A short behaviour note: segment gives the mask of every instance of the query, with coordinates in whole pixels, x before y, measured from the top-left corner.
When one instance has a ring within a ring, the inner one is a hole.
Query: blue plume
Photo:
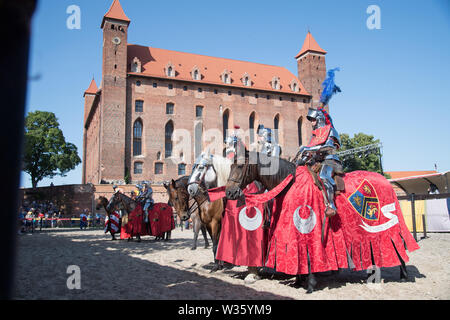
[[[323,105],[327,105],[334,94],[338,92],[341,92],[341,89],[337,86],[334,84],[335,71],[340,71],[339,67],[338,68],[332,69],[327,72],[327,77],[322,84],[322,86],[323,90],[319,101],[323,103]]]

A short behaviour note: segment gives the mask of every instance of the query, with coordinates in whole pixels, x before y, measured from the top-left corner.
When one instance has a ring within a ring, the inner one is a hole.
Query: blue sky
[[[297,74],[296,56],[309,29],[321,47],[328,52],[326,59],[328,69],[340,67],[341,71],[336,74],[336,82],[343,91],[331,99],[330,108],[335,127],[342,133],[354,134],[360,132],[373,135],[383,143],[383,166],[385,171],[434,170],[435,163],[440,172],[450,170],[450,102],[450,2],[446,0],[403,1],[357,0],[337,1],[329,0],[307,1],[264,0],[230,1],[177,0],[167,1],[121,0],[121,4],[131,21],[128,37],[130,43],[174,50],[282,66]],[[83,95],[94,75],[98,85],[101,79],[102,39],[101,21],[113,0],[40,0],[34,17],[31,44],[27,111],[41,110],[55,112],[66,139],[76,145],[82,159]],[[41,181],[38,186],[81,183],[82,164],[63,178],[58,177]],[[365,12],[370,5],[377,5],[381,12],[381,29],[368,30],[366,22],[370,15]],[[77,5],[81,11],[81,29],[67,29],[66,21],[70,15],[65,12],[70,5]],[[31,187],[30,176],[22,173],[21,186]]]

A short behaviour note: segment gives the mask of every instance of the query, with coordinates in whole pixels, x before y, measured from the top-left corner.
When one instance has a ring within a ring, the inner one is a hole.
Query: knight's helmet
[[[322,109],[317,109],[309,108],[307,116],[307,119],[310,121],[317,121],[313,128],[313,130],[326,126],[328,124],[327,122],[327,118]]]
[[[270,144],[272,143],[272,130],[269,128],[265,128],[264,125],[260,124],[258,127],[257,132],[258,136],[262,138],[262,142],[266,142]]]
[[[225,141],[226,149],[226,157],[230,159],[237,157],[235,156],[240,156],[243,152],[245,155],[245,149],[246,149],[245,145],[242,140],[238,134],[238,130],[240,129],[239,125],[234,127],[235,130],[227,137]]]

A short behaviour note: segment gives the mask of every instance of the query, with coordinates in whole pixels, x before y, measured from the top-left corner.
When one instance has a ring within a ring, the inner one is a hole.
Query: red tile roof
[[[308,33],[306,37],[302,47],[300,51],[295,57],[296,59],[305,53],[309,51],[317,52],[319,53],[326,54],[327,52],[320,47],[310,32],[308,30]]]
[[[130,74],[143,75],[181,80],[194,81],[191,74],[196,67],[201,75],[199,83],[233,86],[243,88],[249,88],[286,93],[306,95],[310,95],[305,89],[297,77],[288,70],[283,67],[229,59],[182,52],[143,46],[128,44],[128,64],[131,65],[133,59],[136,57],[140,60],[142,66],[141,73],[130,72]],[[280,90],[273,90],[271,82],[274,77],[278,77],[280,82]],[[221,76],[226,69],[231,79],[231,84],[226,84],[222,81]],[[175,77],[167,77],[165,70],[170,63],[175,71]],[[250,87],[244,85],[242,81],[243,75],[248,75],[251,85]],[[293,80],[298,84],[299,91],[295,92],[291,89],[290,85]]]
[[[98,88],[94,79],[93,78],[88,88],[85,92],[84,95],[87,94],[96,94],[98,90]]]
[[[126,16],[122,7],[119,0],[114,0],[110,8],[103,18],[102,25],[101,24],[102,29],[105,21],[105,18],[109,18],[119,20],[126,21],[128,24],[131,20]]]
[[[403,178],[420,176],[424,175],[437,174],[437,171],[433,171],[402,171],[384,172],[391,176],[391,179],[398,179]]]

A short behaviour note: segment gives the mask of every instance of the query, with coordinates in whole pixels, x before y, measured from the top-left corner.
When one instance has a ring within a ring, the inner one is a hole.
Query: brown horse
[[[207,191],[202,188],[199,193],[195,196],[193,198],[198,209],[200,219],[207,229],[213,242],[214,266],[211,272],[216,271],[221,268],[221,264],[215,259],[221,228],[222,213],[224,212],[224,203],[222,199],[212,202],[209,201]],[[189,219],[191,214],[191,209],[189,205],[190,196],[187,190],[188,182],[189,177],[185,176],[176,181],[172,179],[170,183],[165,185],[169,198],[170,203],[173,205],[178,215],[183,222]]]
[[[100,210],[103,207],[105,210],[108,217],[109,219],[111,214],[114,210],[121,209],[119,208],[114,208],[111,210],[109,210],[107,209],[108,205],[109,202],[107,198],[103,196],[101,196],[95,200],[95,206],[96,210]],[[112,237],[111,241],[112,240],[116,240],[115,235],[116,234],[111,231],[111,228],[109,228],[110,233]],[[121,222],[122,222],[120,218],[119,231],[120,229]]]

